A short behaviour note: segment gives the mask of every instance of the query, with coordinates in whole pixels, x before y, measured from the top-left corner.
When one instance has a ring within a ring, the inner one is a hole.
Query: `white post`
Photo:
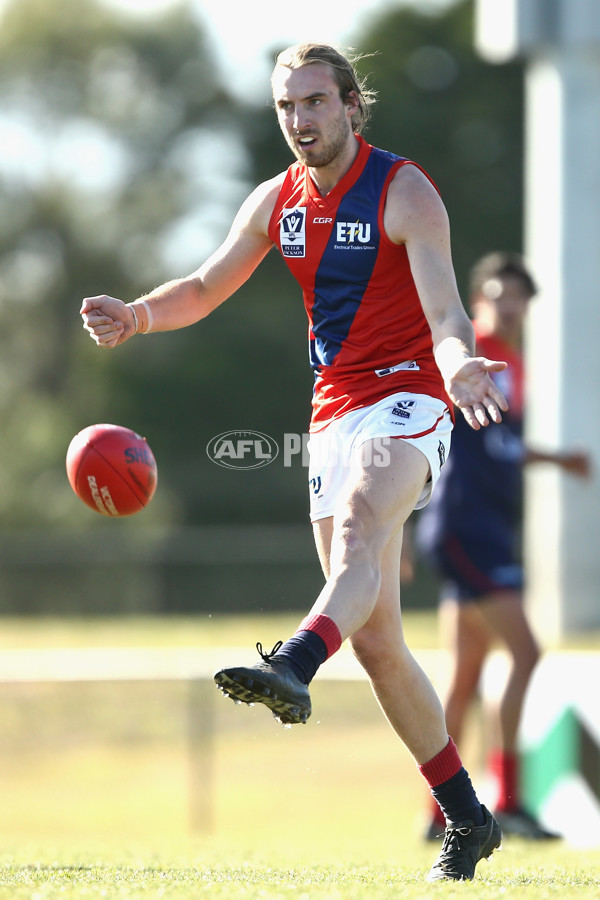
[[[520,53],[529,57],[526,82],[525,254],[542,289],[531,305],[526,337],[527,381],[528,385],[526,440],[539,448],[565,449],[577,444],[586,446],[598,468],[596,448],[600,446],[600,1],[586,0],[478,0],[478,45],[483,54],[497,62]],[[525,553],[528,604],[537,631],[549,641],[561,635],[600,627],[600,472],[586,483],[548,466],[531,467],[526,478]],[[493,28],[493,13],[506,16],[504,27]]]
[[[527,72],[526,251],[542,290],[532,305],[526,341],[528,396],[527,440],[534,445],[564,448],[581,443],[595,456],[600,439],[600,53],[571,46],[536,57]],[[535,472],[533,466],[526,480],[525,546],[529,604],[537,626],[549,637],[600,626],[600,478],[587,483],[544,466]]]

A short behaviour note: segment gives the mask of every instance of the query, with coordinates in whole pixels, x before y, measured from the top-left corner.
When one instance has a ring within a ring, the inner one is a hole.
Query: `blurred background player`
[[[465,719],[478,690],[483,664],[494,640],[499,640],[509,653],[510,675],[489,727],[488,769],[497,794],[495,816],[504,833],[541,841],[557,836],[546,831],[523,807],[519,791],[519,771],[516,740],[526,690],[539,656],[538,646],[525,614],[522,599],[523,573],[520,558],[523,466],[535,462],[550,462],[579,477],[589,476],[589,457],[583,452],[542,452],[523,444],[523,372],[522,341],[524,323],[529,304],[538,289],[521,256],[498,252],[483,257],[471,270],[470,303],[479,354],[508,361],[508,368],[492,375],[510,403],[501,423],[493,429],[472,430],[457,415],[450,454],[431,502],[420,515],[415,538],[417,547],[437,568],[443,580],[440,599],[440,628],[452,659],[445,709],[448,731],[458,745],[462,742]],[[426,839],[436,839],[445,827],[437,805],[432,804]],[[406,560],[404,574],[410,578],[410,560]]]

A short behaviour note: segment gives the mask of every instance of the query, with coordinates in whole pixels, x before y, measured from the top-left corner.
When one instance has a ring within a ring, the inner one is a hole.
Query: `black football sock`
[[[313,631],[304,631],[298,632],[283,644],[275,655],[277,659],[285,659],[300,680],[305,684],[309,684],[320,666],[328,657],[327,645],[323,639]]]
[[[447,821],[452,824],[457,824],[471,820],[476,826],[484,824],[485,819],[481,805],[478,800],[467,771],[462,767],[457,773],[448,780],[436,786],[431,788],[431,793],[441,808]]]
[[[441,808],[447,822],[454,825],[471,820],[476,826],[484,824],[485,816],[476,795],[468,773],[463,766],[454,741],[450,737],[444,749],[426,763],[419,765],[419,769],[429,784],[432,795]]]

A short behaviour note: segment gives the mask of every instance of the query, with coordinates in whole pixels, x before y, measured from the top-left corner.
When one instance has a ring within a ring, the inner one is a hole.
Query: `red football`
[[[91,508],[102,515],[116,517],[132,515],[145,507],[153,497],[157,482],[157,468],[155,459],[146,439],[127,428],[109,424],[96,424],[83,429],[72,440],[67,451],[66,464],[68,478],[72,488],[80,499]]]

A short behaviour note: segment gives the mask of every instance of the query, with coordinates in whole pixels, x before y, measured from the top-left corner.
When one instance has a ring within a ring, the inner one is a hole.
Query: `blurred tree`
[[[437,182],[449,212],[452,229],[454,261],[461,292],[466,297],[466,274],[477,257],[494,249],[520,250],[522,244],[523,176],[523,63],[517,62],[497,67],[484,62],[474,51],[474,0],[464,0],[437,16],[418,15],[407,9],[400,9],[374,23],[363,38],[360,50],[377,54],[363,61],[362,69],[380,92],[370,136],[374,143],[388,147],[422,164]]]
[[[223,235],[230,212],[244,191],[245,150],[231,130],[231,103],[216,81],[215,68],[203,35],[186,4],[177,5],[161,16],[129,19],[93,0],[15,0],[4,9],[0,34],[0,306],[0,408],[2,412],[0,498],[1,521],[12,526],[57,522],[96,523],[74,502],[64,479],[64,454],[71,434],[93,421],[119,421],[156,436],[190,420],[190,364],[176,365],[174,360],[193,358],[193,334],[178,337],[155,353],[142,346],[115,355],[100,353],[83,334],[77,313],[82,297],[103,291],[130,299],[209,253]],[[179,516],[164,490],[154,514]]]

